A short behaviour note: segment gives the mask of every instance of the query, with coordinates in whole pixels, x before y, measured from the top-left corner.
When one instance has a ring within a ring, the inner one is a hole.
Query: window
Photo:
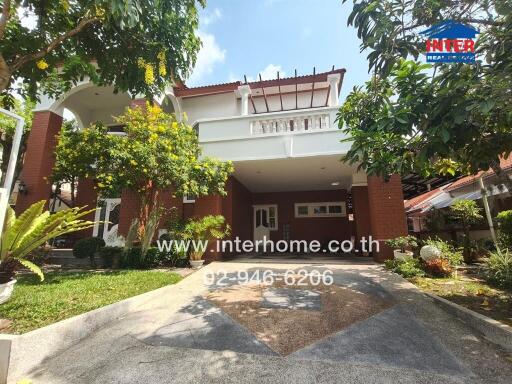
[[[183,203],[195,203],[195,196],[189,195],[185,195],[183,198]]]
[[[308,216],[309,214],[309,210],[307,205],[299,205],[297,206],[296,207],[296,215],[297,217],[302,216]]]
[[[271,230],[278,230],[278,214],[277,205],[254,205],[254,222],[255,228],[262,226],[268,228]]]
[[[314,203],[299,203],[295,204],[295,217],[299,218],[304,217],[346,217],[346,202],[322,202]]]

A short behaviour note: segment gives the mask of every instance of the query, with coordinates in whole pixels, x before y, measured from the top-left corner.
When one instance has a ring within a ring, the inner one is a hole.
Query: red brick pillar
[[[51,192],[51,185],[47,180],[51,174],[54,164],[55,158],[54,151],[56,144],[56,136],[59,132],[62,125],[63,118],[55,113],[50,111],[39,111],[34,113],[31,132],[28,139],[21,179],[25,184],[27,188],[27,194],[19,194],[16,204],[16,211],[18,215],[35,202],[42,200],[49,200]]]
[[[405,211],[404,207],[401,180],[398,175],[393,175],[389,181],[384,181],[382,177],[368,176],[368,202],[370,213],[370,219],[372,234],[372,238],[379,241],[380,247],[380,253],[374,252],[373,256],[376,261],[382,261],[392,257],[392,250],[384,244],[384,241],[390,239],[401,236],[407,235],[407,227]]]
[[[194,206],[194,217],[200,218],[209,215],[223,215],[223,197],[216,195],[212,195],[210,196],[203,197],[196,199]],[[211,252],[211,248],[215,248],[215,243],[210,241],[209,248],[205,254],[203,258],[207,261],[213,261],[221,259],[221,254],[215,251]]]
[[[351,188],[353,212],[356,230],[356,237],[357,243],[363,237],[367,238],[371,233],[370,211],[368,203],[368,186],[354,186]]]
[[[78,207],[86,206],[86,209],[89,210],[95,208],[97,204],[97,193],[94,187],[95,187],[94,181],[91,179],[81,179],[78,183],[75,205]],[[92,228],[77,232],[77,238],[81,238],[90,237],[93,235],[93,228]],[[94,211],[83,218],[87,220],[94,221],[95,217],[95,213]]]
[[[134,192],[130,190],[124,190],[121,195],[121,203],[120,208],[119,221],[118,234],[121,235],[126,236],[127,234],[133,219],[138,217],[140,206],[140,199],[139,195]]]

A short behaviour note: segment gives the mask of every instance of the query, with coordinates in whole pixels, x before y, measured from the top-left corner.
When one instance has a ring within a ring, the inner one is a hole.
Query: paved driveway
[[[342,264],[214,263],[186,278],[176,285],[172,295],[155,299],[137,312],[114,322],[60,354],[46,361],[29,376],[36,383],[318,383],[509,383],[512,376],[512,363],[506,359],[506,354],[464,324],[444,312],[406,281],[385,271],[378,265],[353,262]],[[332,285],[316,284],[323,275],[329,284],[332,270]]]

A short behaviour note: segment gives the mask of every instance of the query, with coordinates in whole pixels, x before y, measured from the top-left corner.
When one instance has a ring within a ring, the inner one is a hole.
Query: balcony
[[[340,140],[346,137],[338,128],[336,122],[336,114],[339,107],[322,107],[309,109],[265,113],[259,114],[202,120],[198,121],[199,140],[202,147],[204,155],[226,160],[238,161],[312,156],[333,155],[344,154],[349,148],[351,143],[340,143]]]

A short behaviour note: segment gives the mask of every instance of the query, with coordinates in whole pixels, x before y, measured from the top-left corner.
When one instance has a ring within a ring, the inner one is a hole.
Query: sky
[[[342,100],[355,85],[362,85],[369,77],[366,55],[359,52],[359,41],[355,28],[347,26],[347,19],[352,7],[351,1],[344,4],[339,0],[207,0],[207,7],[200,12],[200,24],[198,33],[203,43],[194,71],[186,83],[190,86],[206,85],[241,80],[246,75],[249,80],[257,78],[260,72],[263,79],[275,78],[279,69],[281,77],[294,75],[295,68],[299,75],[311,74],[315,66],[317,73],[330,70],[334,64],[336,68],[342,67],[347,70],[341,92]]]

